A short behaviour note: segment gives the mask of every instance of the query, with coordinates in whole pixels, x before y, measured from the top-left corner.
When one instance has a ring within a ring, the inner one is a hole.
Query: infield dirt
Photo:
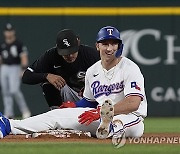
[[[0,142],[79,142],[102,143],[110,143],[112,142],[111,139],[103,139],[103,140],[95,138],[89,137],[78,137],[77,135],[73,135],[69,138],[58,138],[54,136],[50,135],[43,135],[36,138],[26,138],[26,136],[24,135],[9,135],[2,139],[0,139]],[[173,144],[171,143],[180,144],[180,133],[145,133],[141,138],[137,139],[127,139],[127,142],[125,143],[132,143],[137,144],[139,141],[139,143],[154,144],[158,143],[167,144]]]

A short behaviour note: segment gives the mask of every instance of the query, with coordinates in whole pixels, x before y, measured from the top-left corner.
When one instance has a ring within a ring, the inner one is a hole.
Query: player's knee
[[[62,88],[61,89],[61,93],[65,93],[70,90],[69,89],[68,85],[66,85]]]
[[[14,96],[18,95],[20,92],[19,90],[15,89],[14,89],[10,91],[10,94]]]
[[[133,137],[137,138],[142,137],[142,136],[144,132],[144,124],[142,121],[137,124],[129,128],[128,133],[129,131],[128,135],[129,133],[128,137]]]
[[[139,124],[139,131],[137,131],[137,137],[141,137],[143,135],[144,131],[144,123],[141,121]]]

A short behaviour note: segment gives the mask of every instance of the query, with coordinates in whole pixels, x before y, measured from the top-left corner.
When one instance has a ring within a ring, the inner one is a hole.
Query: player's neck
[[[114,67],[115,66],[120,62],[121,58],[120,56],[120,58],[116,58],[110,62],[106,61],[101,60],[103,61],[101,62],[104,69],[108,70],[107,71]]]

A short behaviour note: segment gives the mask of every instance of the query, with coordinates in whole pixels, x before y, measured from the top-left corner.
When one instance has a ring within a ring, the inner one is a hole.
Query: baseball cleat
[[[122,132],[116,133],[114,134],[112,138],[112,144],[117,148],[121,148],[119,147],[125,146],[123,145],[127,142],[126,141],[125,131],[120,131]]]
[[[2,113],[0,113],[0,138],[3,138],[8,135],[11,131],[10,124],[9,120],[2,115]]]
[[[101,107],[100,112],[101,121],[99,126],[96,132],[96,134],[97,138],[102,139],[103,139],[107,138],[110,132],[110,128],[114,115],[114,108],[111,100],[105,100]]]
[[[121,120],[114,120],[113,123],[113,131],[112,142],[114,146],[118,148],[124,145],[126,141],[125,132],[123,126],[123,124]]]

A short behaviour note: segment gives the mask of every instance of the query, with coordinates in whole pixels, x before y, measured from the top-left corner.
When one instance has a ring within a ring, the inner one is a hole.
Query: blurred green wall
[[[121,32],[121,36],[125,45],[124,56],[127,56],[139,65],[144,75],[145,79],[146,94],[148,101],[148,114],[151,116],[176,116],[180,115],[180,75],[179,71],[180,65],[180,14],[179,1],[163,1],[157,0],[148,2],[144,0],[132,0],[128,1],[116,0],[109,1],[105,0],[94,1],[76,1],[70,0],[65,1],[51,0],[52,1],[42,0],[37,1],[33,0],[26,0],[22,1],[18,0],[8,1],[0,0],[0,31],[2,32],[5,23],[10,22],[16,27],[18,38],[26,44],[29,50],[29,58],[31,63],[45,51],[55,45],[55,41],[57,32],[62,29],[67,28],[73,29],[80,37],[83,44],[94,46],[97,32],[102,26],[111,25],[117,27]],[[50,15],[47,13],[44,15],[39,15],[33,14],[33,8],[39,7],[43,8],[42,6],[52,9],[55,7],[59,7],[59,9],[64,9],[68,7],[76,8],[77,7],[86,8],[89,12],[89,8],[98,7],[117,7],[113,9],[124,8],[124,11],[117,11],[117,14],[108,15],[108,10],[106,15],[102,15],[96,10],[98,14],[92,15],[84,15],[83,13],[79,15],[69,15],[66,13]],[[29,106],[34,115],[49,110],[45,101],[42,95],[41,88],[37,85],[32,86],[26,85],[22,85],[22,89]],[[23,12],[17,15],[17,7],[24,8],[32,8],[28,15],[23,15]],[[145,11],[138,14],[138,10],[132,10],[134,6],[144,8]],[[0,111],[3,111],[2,99],[0,105]],[[151,7],[149,11],[145,10],[147,7]],[[0,42],[4,38],[0,35]],[[17,115],[19,113],[17,106],[16,108]],[[8,12],[3,12],[4,7]],[[128,14],[128,10],[133,12]],[[15,11],[13,14],[12,10]]]

